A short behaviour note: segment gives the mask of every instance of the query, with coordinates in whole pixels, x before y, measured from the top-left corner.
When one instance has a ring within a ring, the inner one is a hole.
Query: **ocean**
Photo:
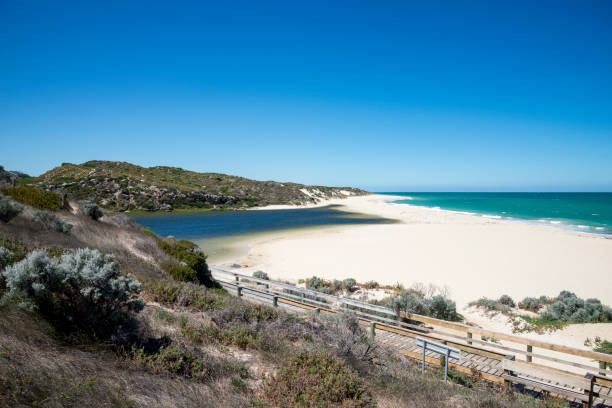
[[[612,193],[425,193],[403,192],[387,192],[381,193],[406,197],[393,203],[414,205],[477,215],[497,219],[513,221],[522,221],[559,227],[587,233],[600,234],[612,237]]]

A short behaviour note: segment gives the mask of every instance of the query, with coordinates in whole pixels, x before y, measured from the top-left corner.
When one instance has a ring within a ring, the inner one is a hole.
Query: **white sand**
[[[248,254],[233,262],[247,266],[243,273],[262,269],[274,278],[296,281],[314,275],[329,279],[355,278],[359,282],[375,280],[382,284],[401,283],[407,287],[416,282],[430,283],[450,288],[450,297],[456,301],[459,310],[471,317],[472,313],[466,310],[467,303],[483,296],[494,298],[506,293],[518,301],[526,296],[555,296],[562,290],[571,290],[581,297],[597,297],[607,305],[612,305],[612,240],[553,227],[503,221],[476,216],[407,205],[385,203],[394,198],[383,194],[329,201],[321,204],[342,204],[341,209],[401,220],[399,224],[368,225],[333,227],[275,233],[252,242]],[[612,323],[579,328],[567,328],[573,333],[568,345],[580,346],[586,337],[600,336],[612,339]],[[497,323],[488,325],[486,319],[475,319],[481,326],[500,331],[509,331]],[[563,334],[558,332],[540,340],[559,342]]]

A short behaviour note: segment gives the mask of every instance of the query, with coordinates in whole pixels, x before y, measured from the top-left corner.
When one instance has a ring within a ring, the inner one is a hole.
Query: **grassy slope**
[[[161,166],[146,168],[123,162],[92,161],[79,165],[66,163],[43,174],[31,182],[46,188],[67,193],[76,199],[95,198],[106,208],[120,211],[137,209],[144,210],[156,210],[171,207],[177,209],[210,208],[237,208],[275,204],[299,204],[311,202],[315,199],[299,190],[306,188],[310,191],[319,190],[321,198],[340,197],[344,195],[340,191],[350,191],[354,194],[365,194],[362,190],[344,187],[340,188],[317,186],[305,186],[300,184],[250,180],[245,178],[215,173],[199,173],[177,168]]]
[[[115,346],[84,341],[68,343],[57,336],[52,328],[35,314],[21,310],[13,304],[0,308],[0,407],[42,406],[49,407],[103,406],[114,407],[171,407],[312,406],[312,401],[301,401],[295,390],[308,383],[309,398],[326,398],[319,406],[450,407],[486,407],[561,406],[553,401],[542,403],[509,394],[477,380],[463,377],[457,381],[469,384],[469,388],[441,383],[438,372],[422,378],[417,364],[371,342],[356,322],[345,319],[333,320],[312,316],[304,318],[252,303],[218,291],[187,283],[175,282],[162,271],[161,265],[170,258],[161,251],[154,238],[120,216],[105,217],[99,222],[60,211],[58,216],[75,225],[70,235],[49,231],[40,231],[30,220],[30,214],[26,211],[8,224],[0,223],[0,236],[4,245],[20,241],[29,249],[40,247],[57,248],[93,247],[116,255],[123,272],[132,274],[145,283],[143,295],[148,304],[139,317],[139,336],[143,339],[153,339],[170,345],[165,349],[154,349],[147,354],[132,352],[118,353]],[[304,361],[312,363],[297,370],[301,378],[292,377],[292,369]]]

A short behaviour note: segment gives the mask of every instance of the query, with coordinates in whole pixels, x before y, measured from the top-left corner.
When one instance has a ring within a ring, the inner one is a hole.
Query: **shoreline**
[[[461,285],[455,285],[458,274],[475,280],[476,286],[483,288],[477,293],[470,289],[471,297],[462,294],[463,299],[455,299],[460,307],[483,296],[494,297],[500,289],[488,290],[482,281],[493,276],[487,276],[489,271],[502,275],[514,272],[510,269],[527,265],[530,274],[521,276],[532,280],[530,290],[514,290],[510,295],[521,299],[526,296],[555,295],[565,289],[576,291],[582,298],[598,297],[608,304],[612,304],[612,296],[602,291],[612,286],[612,276],[608,276],[606,265],[612,265],[612,241],[604,236],[563,229],[552,226],[495,219],[412,205],[389,203],[399,196],[381,195],[370,195],[344,199],[340,203],[330,199],[318,206],[340,204],[339,210],[366,214],[399,220],[398,224],[346,226],[332,226],[320,231],[292,230],[272,233],[250,241],[247,255],[235,258],[231,263],[245,265],[244,271],[261,269],[280,279],[303,279],[315,275],[328,279],[353,277],[359,281],[379,280],[381,284],[401,283],[407,287],[416,282],[433,283],[439,286],[449,286],[452,293],[465,293]],[[589,288],[571,276],[581,275],[583,270],[594,270],[597,277]],[[426,252],[426,256],[415,251],[416,261],[397,255],[406,251],[406,245],[399,244],[403,241]],[[355,257],[364,257],[375,272],[367,273],[367,268],[352,261]],[[440,256],[448,253],[456,263],[440,261]],[[312,253],[312,257],[306,257],[300,247]],[[537,247],[547,250],[538,256]],[[406,272],[406,260],[411,267],[411,272]],[[517,285],[509,285],[508,290],[517,289]],[[379,246],[381,240],[389,245]],[[412,270],[423,270],[418,275]]]
[[[340,203],[325,202],[324,205],[340,204],[339,210],[389,218],[401,221],[393,224],[334,226],[311,229],[279,231],[259,236],[245,243],[249,250],[221,265],[240,265],[239,272],[248,275],[258,270],[264,271],[274,280],[297,282],[315,275],[326,280],[352,278],[362,283],[373,280],[382,285],[403,284],[407,289],[417,282],[449,290],[449,298],[456,302],[458,312],[464,316],[465,321],[498,332],[512,334],[512,325],[504,315],[489,315],[467,304],[482,297],[495,298],[507,293],[517,302],[528,296],[556,296],[563,290],[570,290],[582,298],[599,298],[604,304],[612,305],[612,273],[612,241],[603,236],[564,229],[553,226],[494,219],[419,206],[390,203],[398,196],[371,195],[349,198]],[[584,340],[598,336],[612,340],[612,323],[573,324],[557,331],[544,333],[521,333],[522,336],[584,349]]]

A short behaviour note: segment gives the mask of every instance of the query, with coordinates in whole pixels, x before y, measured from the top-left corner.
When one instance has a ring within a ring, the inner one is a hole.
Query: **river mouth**
[[[207,254],[210,263],[221,263],[245,255],[249,247],[249,243],[262,238],[266,235],[294,230],[302,230],[341,226],[387,224],[397,223],[396,220],[359,213],[339,210],[343,206],[335,205],[322,207],[297,209],[245,211],[233,211],[194,213],[173,213],[135,214],[130,216],[133,220],[160,235],[165,237],[170,236],[180,239],[186,239],[197,243]]]

